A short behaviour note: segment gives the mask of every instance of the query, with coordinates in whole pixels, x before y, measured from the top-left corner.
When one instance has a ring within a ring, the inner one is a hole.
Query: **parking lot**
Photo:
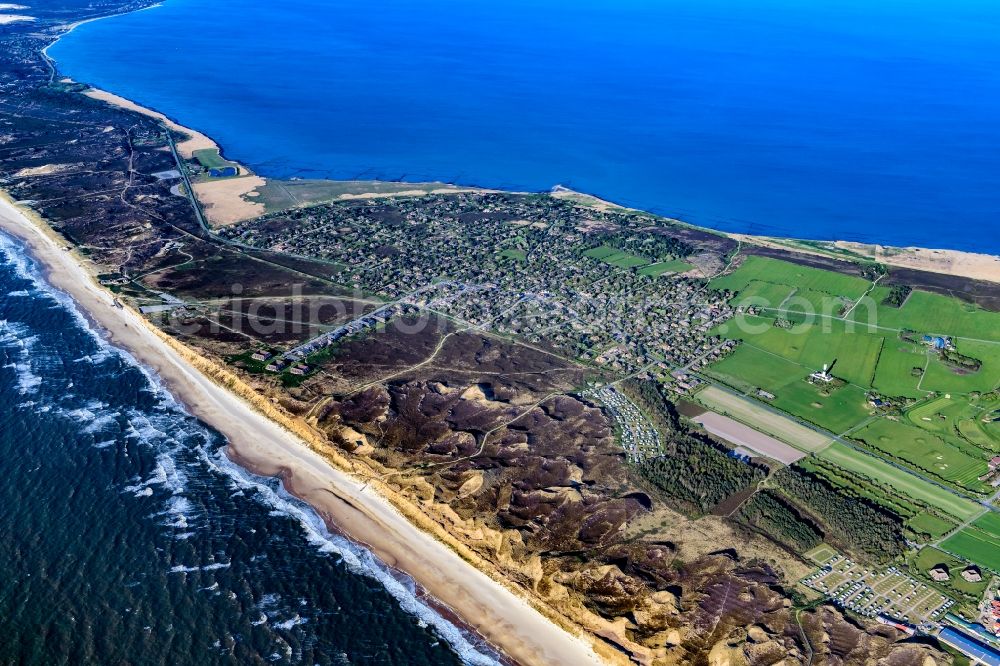
[[[882,571],[876,571],[838,554],[826,561],[819,570],[801,581],[804,585],[827,596],[837,605],[867,617],[883,614],[916,625],[939,617],[953,605],[953,601],[932,587],[916,580],[895,567],[889,567]]]

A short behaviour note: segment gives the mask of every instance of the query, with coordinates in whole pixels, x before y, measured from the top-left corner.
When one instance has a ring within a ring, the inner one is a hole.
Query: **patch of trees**
[[[593,247],[606,245],[627,253],[640,256],[653,261],[661,261],[688,256],[694,252],[694,248],[684,241],[668,236],[649,233],[651,234],[607,234],[599,237]]]
[[[862,266],[861,274],[865,279],[874,280],[882,276],[886,275],[888,271],[885,265],[877,263],[867,264]]]
[[[975,372],[981,368],[982,362],[972,357],[964,355],[953,349],[944,349],[940,351],[940,358],[947,363],[960,368]]]
[[[889,561],[902,554],[906,548],[903,519],[896,514],[866,498],[858,496],[842,488],[836,488],[824,479],[796,465],[792,465],[778,472],[772,477],[785,492],[825,523],[835,538],[850,549],[863,554],[875,562],[882,563]]]
[[[787,546],[795,552],[805,552],[822,542],[824,536],[822,530],[810,519],[801,515],[797,509],[779,495],[769,490],[762,490],[754,495],[739,511],[736,517],[770,536],[776,541]]]
[[[908,297],[912,290],[911,286],[903,285],[893,285],[890,290],[889,294],[883,299],[882,304],[888,306],[897,308],[901,307]]]
[[[644,461],[637,466],[640,474],[664,493],[678,502],[681,508],[690,513],[704,513],[731,495],[765,478],[766,472],[763,467],[742,462],[727,455],[727,449],[705,435],[686,426],[658,383],[647,380],[631,380],[622,388],[643,411],[660,434],[665,450],[662,456]]]

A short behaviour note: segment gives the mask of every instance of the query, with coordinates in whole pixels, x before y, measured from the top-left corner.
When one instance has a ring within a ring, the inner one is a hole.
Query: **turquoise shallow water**
[[[427,0],[252,2],[229,0],[167,0],[161,7],[82,26],[51,49],[62,72],[152,106],[219,139],[228,154],[267,175],[346,178],[433,179],[537,191],[561,183],[626,203],[718,228],[812,238],[834,238],[1000,252],[1000,4],[979,0],[949,2],[744,0],[513,0],[503,3]]]
[[[3,619],[0,664],[235,664],[428,665],[470,663],[494,663],[484,648],[475,646],[418,600],[410,583],[391,574],[368,553],[331,534],[308,508],[284,492],[276,481],[252,476],[229,462],[222,452],[223,438],[189,415],[140,366],[99,339],[63,296],[47,287],[16,244],[0,234],[0,457],[3,461],[0,510],[0,615]]]

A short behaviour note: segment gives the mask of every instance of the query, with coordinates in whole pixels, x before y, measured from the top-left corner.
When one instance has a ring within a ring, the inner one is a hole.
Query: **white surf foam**
[[[329,532],[321,518],[306,505],[290,495],[281,486],[276,492],[261,480],[233,463],[218,450],[208,453],[209,446],[201,446],[201,452],[205,462],[213,469],[232,480],[238,487],[257,490],[256,496],[285,515],[300,522],[307,540],[321,552],[338,556],[351,572],[378,580],[403,609],[434,628],[465,663],[475,666],[497,664],[496,659],[481,651],[455,626],[417,597],[411,584],[401,583],[386,566],[367,550]],[[126,351],[113,347],[94,329],[69,296],[53,288],[40,277],[35,264],[11,238],[0,232],[0,251],[18,275],[32,282],[39,291],[72,314],[81,328],[91,336],[101,353],[116,356],[145,375],[151,390],[160,400],[159,407],[173,416],[190,416],[165,388],[160,378]],[[141,497],[153,495],[153,484],[169,488],[177,495],[184,487],[187,479],[178,472],[170,452],[163,451],[152,479],[125,488]],[[128,435],[153,446],[161,445],[171,437],[144,418],[129,418]],[[177,565],[168,570],[174,574],[213,570],[228,567],[229,563],[214,563],[197,567]],[[212,441],[212,436],[204,428],[201,433],[206,445]],[[26,375],[29,387],[32,380]]]
[[[305,538],[321,552],[339,556],[350,571],[377,580],[404,610],[435,629],[464,662],[476,666],[495,665],[499,663],[495,658],[482,651],[468,639],[462,631],[417,597],[414,584],[408,578],[402,581],[383,563],[369,551],[340,536],[330,533],[322,519],[307,505],[291,495],[279,484],[277,492],[262,478],[252,474],[230,461],[220,449],[211,454],[203,453],[206,463],[231,479],[240,488],[257,490],[256,497],[283,515],[298,521],[303,530]]]

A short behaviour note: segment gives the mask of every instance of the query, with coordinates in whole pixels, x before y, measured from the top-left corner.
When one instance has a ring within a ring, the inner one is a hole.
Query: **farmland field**
[[[958,370],[936,358],[929,364],[921,388],[928,390],[942,392],[967,393],[971,391],[989,391],[1000,385],[1000,344],[962,339],[957,339],[956,344],[957,352],[982,361],[982,367],[977,371],[973,372]]]
[[[946,534],[957,526],[955,523],[926,512],[921,512],[912,518],[907,522],[907,526],[916,533],[926,535],[932,538],[939,538]]]
[[[880,483],[886,483],[916,500],[929,504],[963,521],[972,518],[982,511],[981,506],[971,500],[960,497],[942,488],[870,455],[855,450],[843,444],[835,443],[816,454],[821,459],[827,460],[844,469],[872,479]]]
[[[838,433],[844,432],[869,416],[864,389],[850,385],[832,389],[831,395],[824,395],[821,388],[805,380],[812,370],[773,352],[745,343],[729,356],[711,366],[710,373],[726,383],[744,390],[762,388],[776,396],[770,403],[780,409],[809,422]],[[869,348],[867,352],[872,363],[877,350]]]
[[[758,429],[792,445],[801,450],[811,452],[821,449],[831,442],[830,438],[816,431],[749,399],[734,395],[710,385],[696,395],[698,401],[722,414],[726,414],[739,421],[752,424]]]
[[[791,286],[801,289],[810,289],[856,300],[870,287],[870,282],[861,278],[799,265],[779,260],[756,256],[749,256],[737,270],[732,273],[712,280],[710,286],[715,289],[724,289],[739,293],[753,281],[760,281]]]
[[[951,536],[941,544],[942,549],[974,562],[984,567],[1000,572],[1000,537],[973,526],[970,526]]]
[[[988,465],[982,457],[975,457],[971,451],[963,450],[956,441],[949,441],[927,430],[915,426],[886,419],[879,419],[852,434],[853,438],[863,441],[869,446],[882,452],[891,457],[905,462],[944,480],[975,491],[984,491],[989,488],[977,478],[988,471]]]
[[[1000,313],[987,311],[955,298],[917,290],[912,292],[904,305],[900,308],[880,305],[877,310],[879,326],[897,329],[909,329],[914,331],[993,341],[1000,341]],[[859,312],[858,319],[864,319],[863,315]],[[1000,355],[1000,346],[995,352]]]

